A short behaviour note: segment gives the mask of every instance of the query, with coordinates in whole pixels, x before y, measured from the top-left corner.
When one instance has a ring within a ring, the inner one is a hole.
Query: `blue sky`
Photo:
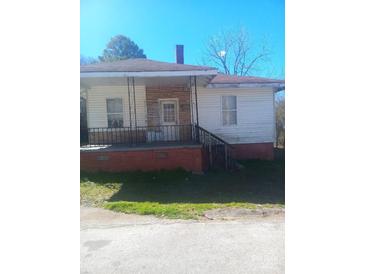
[[[99,56],[112,36],[122,34],[132,39],[143,50],[149,59],[171,62],[175,62],[175,44],[183,44],[185,48],[185,64],[200,64],[205,41],[223,28],[237,28],[242,25],[250,35],[250,39],[257,43],[265,36],[272,51],[271,60],[267,65],[265,70],[259,76],[277,77],[284,78],[285,14],[285,7],[284,0],[243,0],[239,1],[177,0],[121,0],[117,1],[111,0],[106,1],[98,0],[81,0],[80,29],[80,53],[85,56],[94,57]]]

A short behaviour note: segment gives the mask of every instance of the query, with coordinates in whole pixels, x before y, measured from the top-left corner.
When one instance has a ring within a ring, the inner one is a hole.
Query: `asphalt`
[[[81,208],[81,236],[80,250],[81,254],[81,273],[206,273],[284,273],[284,214],[269,216],[243,216],[228,220],[202,220],[198,221],[161,219],[149,216],[128,215],[95,208]]]

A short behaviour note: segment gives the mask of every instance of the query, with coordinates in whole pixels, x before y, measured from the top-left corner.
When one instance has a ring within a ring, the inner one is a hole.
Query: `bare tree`
[[[250,41],[248,33],[241,27],[237,30],[224,30],[217,34],[209,38],[203,53],[203,63],[217,66],[222,73],[243,76],[249,75],[255,71],[259,70],[261,64],[267,62],[270,55],[270,51],[266,45],[266,42],[261,43],[261,45],[255,47],[251,41]]]

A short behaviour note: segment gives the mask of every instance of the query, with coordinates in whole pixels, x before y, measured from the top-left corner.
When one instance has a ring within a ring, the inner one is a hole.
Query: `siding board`
[[[220,89],[216,88],[206,88],[198,87],[198,94],[199,120],[200,125],[210,131],[224,139],[230,143],[257,143],[274,142],[275,138],[273,92],[272,88],[257,88],[253,89],[235,88]],[[106,98],[122,97],[123,103],[123,112],[124,126],[129,126],[128,90],[126,85],[92,85],[88,90],[87,99],[88,127],[107,127]],[[222,126],[221,99],[222,95],[233,95],[237,96],[237,126]],[[135,86],[136,96],[136,104],[137,122],[138,126],[147,126],[146,97],[146,87],[140,84]],[[134,108],[132,104],[132,125],[134,125]],[[130,101],[133,105],[133,96]],[[195,111],[195,105],[193,110]]]
[[[123,120],[124,126],[129,126],[129,113],[128,90],[127,86],[93,86],[88,89],[88,98],[87,102],[88,114],[88,127],[107,127],[107,120],[106,99],[108,98],[121,97],[123,105]],[[145,106],[146,102],[145,87],[141,85],[135,85],[136,101],[137,126],[146,126],[146,115]],[[134,125],[134,112],[133,101],[134,103],[132,92],[131,93],[131,100],[132,122],[133,127]]]
[[[261,143],[274,141],[274,120],[273,97],[273,90],[270,88],[254,88],[256,89],[232,88],[223,89],[217,88],[199,88],[198,93],[199,121],[200,125],[230,143]],[[222,126],[221,97],[224,95],[233,95],[237,96],[237,126]]]

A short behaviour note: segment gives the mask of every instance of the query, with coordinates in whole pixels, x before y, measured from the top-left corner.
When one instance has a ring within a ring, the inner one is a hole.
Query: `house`
[[[216,68],[184,64],[183,46],[177,46],[177,63],[169,63],[143,59],[131,59],[107,63],[102,63],[80,66],[80,87],[86,111],[86,128],[81,129],[80,157],[82,170],[97,171],[117,171],[140,170],[173,169],[178,167],[197,172],[210,168],[219,167],[229,168],[234,159],[273,159],[273,145],[275,138],[275,125],[274,96],[276,92],[285,88],[284,81],[257,77],[242,77],[219,74]]]

